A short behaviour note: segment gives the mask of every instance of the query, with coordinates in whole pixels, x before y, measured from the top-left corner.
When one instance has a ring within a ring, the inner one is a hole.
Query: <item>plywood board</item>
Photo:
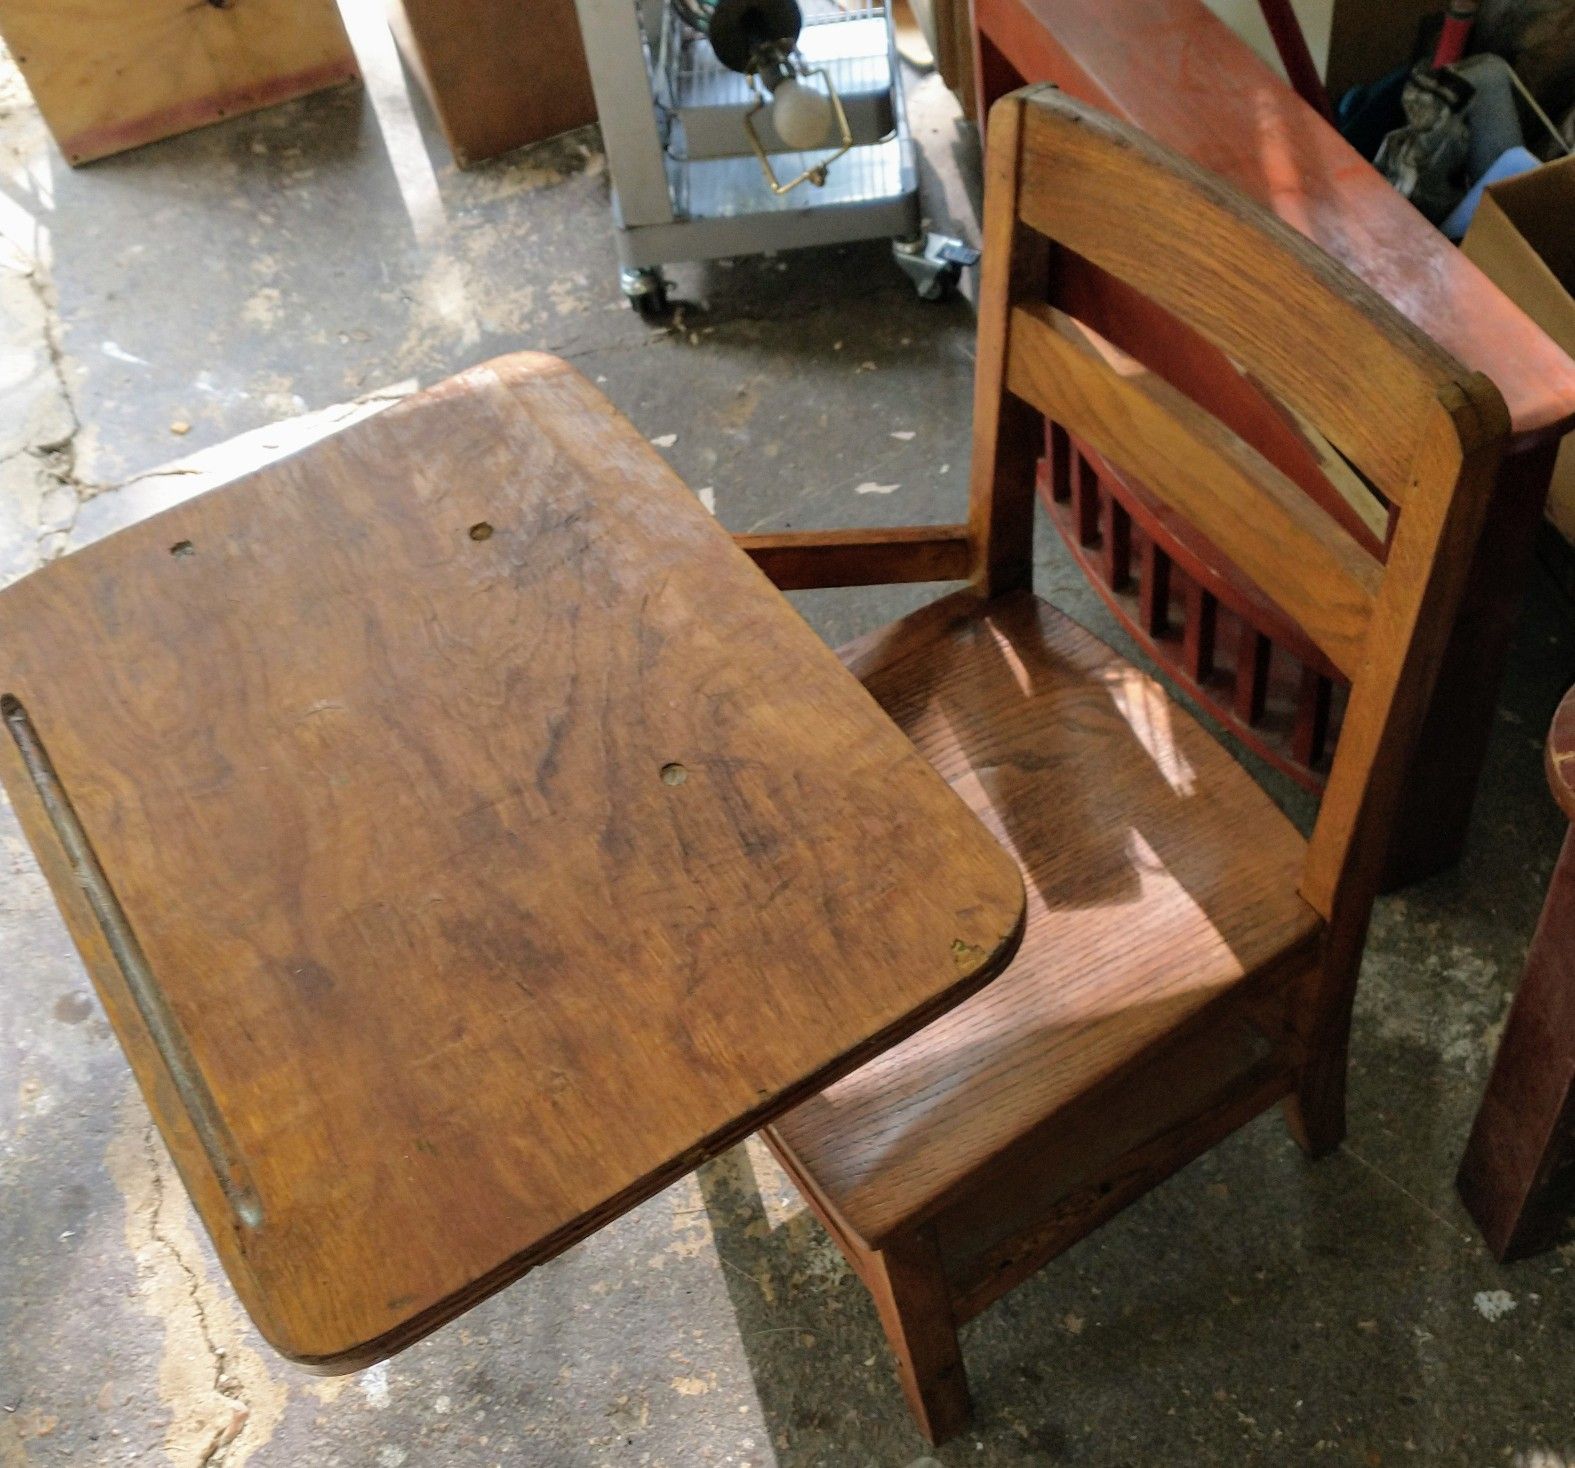
[[[38,108],[69,161],[75,165],[356,78],[359,72],[334,0],[77,0],[65,7],[56,0],[0,0],[0,33],[26,79]]]

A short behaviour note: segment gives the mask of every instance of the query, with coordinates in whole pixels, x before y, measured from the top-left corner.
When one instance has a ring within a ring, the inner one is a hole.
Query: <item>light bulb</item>
[[[805,151],[817,148],[825,142],[833,121],[833,109],[830,97],[818,89],[805,84],[795,77],[788,77],[775,88],[770,112],[771,122],[778,136],[791,149]]]

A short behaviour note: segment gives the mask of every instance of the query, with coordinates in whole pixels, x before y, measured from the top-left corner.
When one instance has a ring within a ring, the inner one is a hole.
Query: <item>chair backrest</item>
[[[1303,876],[1302,894],[1332,925],[1354,968],[1396,814],[1401,783],[1463,589],[1510,420],[1495,386],[1461,366],[1361,282],[1268,212],[1139,132],[1048,87],[1004,97],[990,116],[969,534],[975,581],[992,593],[1028,582],[1036,468],[1047,420],[1081,440],[1188,523],[1307,636],[1353,683],[1344,723]],[[1084,257],[1191,327],[1320,434],[1388,506],[1392,529],[1381,560],[1242,438],[1190,399],[1048,302],[1056,248]]]

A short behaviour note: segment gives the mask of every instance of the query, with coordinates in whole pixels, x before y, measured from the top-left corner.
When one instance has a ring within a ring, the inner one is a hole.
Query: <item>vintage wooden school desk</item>
[[[0,595],[0,771],[152,1111],[233,1284],[264,1336],[287,1357],[328,1372],[361,1367],[399,1349],[589,1233],[975,990],[1004,966],[1019,940],[1025,897],[1017,866],[632,427],[564,363],[523,354],[471,370],[301,453],[50,565]]]

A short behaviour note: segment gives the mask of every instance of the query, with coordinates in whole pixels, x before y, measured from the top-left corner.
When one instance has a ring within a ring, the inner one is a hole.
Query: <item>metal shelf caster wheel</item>
[[[893,241],[893,254],[897,263],[913,284],[921,300],[942,301],[956,288],[964,268],[977,264],[980,252],[958,239],[930,231],[910,240]]]
[[[620,288],[643,320],[653,323],[665,322],[669,316],[670,306],[667,293],[668,284],[657,268],[625,268],[620,271]]]

